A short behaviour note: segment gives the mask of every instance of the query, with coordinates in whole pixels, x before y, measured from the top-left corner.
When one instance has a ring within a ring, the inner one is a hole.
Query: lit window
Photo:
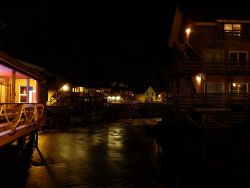
[[[19,92],[20,90],[19,95],[19,102],[23,103],[32,102],[34,101],[28,101],[27,96],[27,87],[25,86],[20,86],[20,88]],[[29,95],[32,95],[33,87],[29,87]]]
[[[234,83],[236,82],[232,83],[230,89],[231,89],[231,93],[241,94],[246,93],[248,93],[248,83]]]
[[[225,37],[228,38],[236,38],[234,39],[240,38],[241,34],[241,24],[224,24],[224,29]]]

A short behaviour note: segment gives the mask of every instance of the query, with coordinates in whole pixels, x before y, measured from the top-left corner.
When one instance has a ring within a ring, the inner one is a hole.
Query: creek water
[[[183,188],[238,187],[250,187],[250,145],[247,141],[250,134],[246,134],[245,131],[233,131],[229,132],[224,130],[219,136],[221,141],[211,140],[216,143],[201,143],[204,139],[202,131],[186,126],[182,126],[176,125],[172,127],[167,124],[157,126],[147,125],[148,121],[141,121],[130,119],[125,119],[114,122],[110,122],[87,125],[79,124],[66,129],[48,130],[39,133],[38,148],[28,149],[20,152],[15,144],[0,149],[0,183],[1,187],[53,188],[58,187],[103,188],[170,188],[174,187]],[[240,142],[233,141],[236,135]]]
[[[145,131],[145,126],[138,124],[134,124],[132,120],[122,120],[117,122],[93,124],[94,125],[79,125],[66,130],[52,130],[39,133],[38,149],[34,149],[31,153],[18,154],[14,146],[7,147],[2,155],[1,181],[3,185],[15,187],[84,187],[88,188],[97,187],[156,187],[160,185],[157,179],[158,168],[157,155],[157,146],[156,141],[148,136]]]

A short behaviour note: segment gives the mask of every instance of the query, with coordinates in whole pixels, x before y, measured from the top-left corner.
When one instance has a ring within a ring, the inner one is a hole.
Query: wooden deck
[[[13,104],[0,104],[0,147],[10,143],[16,140],[21,137],[29,134],[34,131],[38,130],[40,127],[40,121],[43,115],[44,109],[44,105],[40,104],[15,104],[11,103]]]

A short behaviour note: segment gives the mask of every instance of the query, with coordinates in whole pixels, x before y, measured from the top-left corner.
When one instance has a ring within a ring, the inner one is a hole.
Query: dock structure
[[[19,139],[29,135],[33,134],[39,130],[41,126],[40,122],[43,116],[44,110],[44,105],[42,104],[22,104],[13,103],[9,104],[1,104],[0,107],[0,147],[10,144]]]
[[[46,99],[46,82],[47,78],[45,73],[40,70],[39,68],[28,63],[15,58],[4,52],[0,50],[0,148],[7,145],[15,142],[20,143],[29,139],[25,139],[34,135],[44,123],[45,121],[45,115],[44,111]]]

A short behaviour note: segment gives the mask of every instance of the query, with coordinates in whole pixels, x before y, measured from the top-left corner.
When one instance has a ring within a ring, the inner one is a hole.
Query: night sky
[[[130,87],[134,87],[152,84],[161,87],[165,86],[165,77],[166,65],[169,60],[168,46],[167,47],[170,28],[175,8],[175,3],[131,3],[125,2],[113,3],[102,3],[96,2],[85,4],[81,1],[71,1],[56,3],[46,0],[22,0],[18,1],[10,0],[1,0],[0,9],[0,18],[5,22],[5,28],[0,30],[1,48],[12,56],[30,63],[46,67],[63,75],[79,83],[95,83],[108,84],[115,81],[129,84]]]

